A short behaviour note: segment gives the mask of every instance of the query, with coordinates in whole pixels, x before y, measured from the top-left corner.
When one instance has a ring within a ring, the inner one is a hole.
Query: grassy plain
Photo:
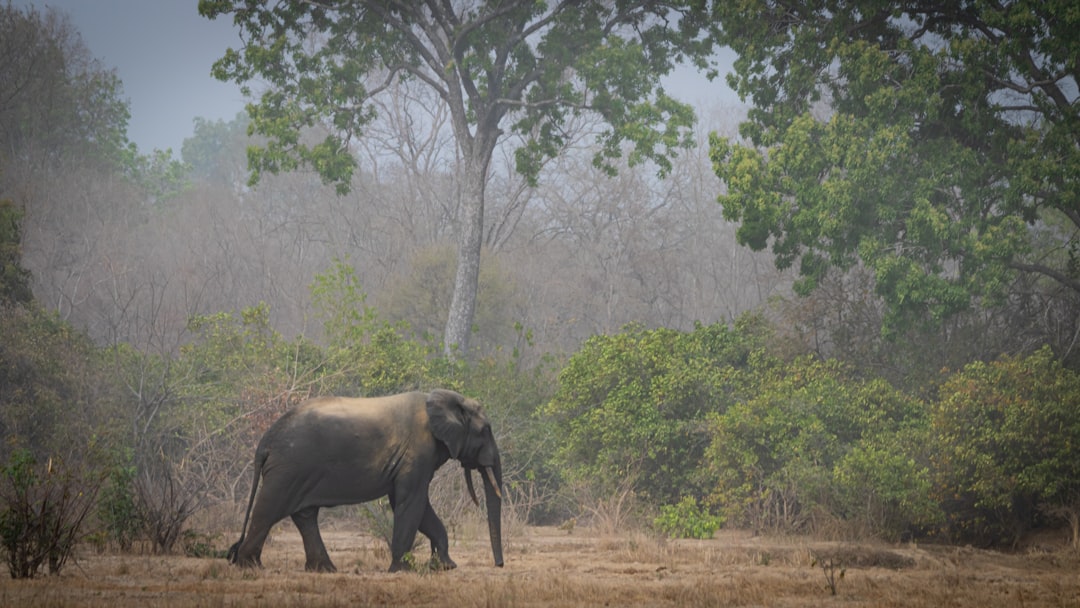
[[[263,553],[264,570],[239,570],[218,559],[172,556],[99,554],[86,547],[62,574],[28,581],[0,580],[0,606],[44,607],[203,606],[711,606],[978,607],[1050,606],[1080,608],[1080,553],[1057,543],[1010,554],[955,547],[824,542],[805,538],[773,538],[723,530],[710,540],[667,540],[639,532],[603,536],[578,527],[570,533],[554,528],[521,527],[507,537],[505,568],[493,568],[485,531],[455,531],[451,552],[459,569],[435,573],[385,573],[389,558],[383,542],[337,525],[323,533],[339,574],[311,574],[303,571],[303,549],[292,525],[278,527]],[[832,596],[826,575],[832,564],[836,594]]]

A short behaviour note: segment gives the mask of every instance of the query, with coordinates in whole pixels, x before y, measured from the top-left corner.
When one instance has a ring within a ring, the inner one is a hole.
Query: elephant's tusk
[[[464,473],[468,491],[475,505],[479,507],[480,504],[477,497],[472,480],[470,468],[463,468]]]
[[[485,467],[485,471],[488,479],[492,486],[496,495],[500,500],[503,498],[491,467]]]

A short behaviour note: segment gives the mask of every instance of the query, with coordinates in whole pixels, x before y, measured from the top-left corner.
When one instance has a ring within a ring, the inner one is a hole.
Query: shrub
[[[143,522],[138,511],[135,490],[135,482],[136,470],[131,449],[120,455],[108,472],[107,480],[98,503],[98,516],[103,525],[106,536],[117,544],[122,551],[129,551],[134,541],[143,530]]]
[[[712,538],[717,530],[721,527],[723,520],[720,516],[713,515],[706,509],[699,506],[697,501],[694,497],[688,496],[681,499],[677,504],[661,506],[660,515],[654,519],[654,525],[658,531],[670,537],[677,538],[686,538],[707,539]]]
[[[72,472],[50,459],[41,472],[30,450],[21,449],[14,452],[2,470],[3,493],[0,497],[0,541],[3,545],[6,559],[12,578],[32,578],[37,575],[43,565],[48,562],[50,574],[58,574],[70,556],[79,537],[81,527],[94,502],[101,481]]]
[[[570,479],[605,486],[596,489],[611,492],[620,480],[636,478],[642,498],[653,503],[673,502],[699,489],[698,467],[708,442],[705,420],[708,414],[723,411],[731,400],[729,383],[734,370],[746,364],[751,352],[759,347],[760,336],[751,319],[744,319],[734,329],[722,324],[699,326],[692,332],[630,326],[617,335],[592,337],[570,359],[560,375],[558,392],[540,413],[551,421],[557,443],[553,461],[564,470]]]
[[[889,527],[905,528],[907,522],[896,521],[894,510],[925,486],[908,487],[908,473],[925,476],[906,454],[903,442],[889,440],[893,434],[925,424],[925,406],[880,380],[866,381],[851,376],[843,364],[806,357],[787,363],[760,359],[746,373],[746,383],[759,387],[751,396],[712,416],[712,441],[706,453],[708,472],[716,483],[708,499],[729,521],[761,530],[810,531],[821,514],[831,519],[884,522],[881,513],[868,514],[864,509],[887,509]],[[868,481],[875,500],[858,502],[858,485]],[[888,470],[877,468],[887,462]]]
[[[891,541],[896,541],[908,536],[918,535],[939,525],[944,516],[937,501],[932,497],[932,476],[928,465],[911,453],[926,445],[926,428],[898,433],[890,433],[861,440],[839,461],[833,471],[833,482],[838,495],[838,505],[841,516],[861,526],[865,533]]]
[[[142,458],[138,465],[138,471],[134,485],[137,508],[146,533],[153,544],[155,553],[170,553],[179,539],[189,518],[202,507],[205,496],[205,479],[200,475],[191,475],[181,467],[153,455]]]
[[[943,383],[933,411],[933,460],[936,476],[934,490],[949,514],[948,531],[954,539],[991,545],[1003,539],[1015,542],[1026,529],[1040,524],[1046,513],[1067,520],[1074,531],[1074,545],[1080,530],[1080,416],[1076,415],[1080,396],[1080,375],[1063,367],[1047,347],[1027,357],[1006,357],[991,363],[976,362],[968,365]]]

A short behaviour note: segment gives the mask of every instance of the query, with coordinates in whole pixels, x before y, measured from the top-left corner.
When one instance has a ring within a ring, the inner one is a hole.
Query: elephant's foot
[[[434,554],[427,563],[422,562],[416,563],[409,559],[399,560],[394,560],[389,567],[389,572],[412,571],[422,571],[426,570],[433,571],[445,571],[457,568],[457,564],[447,556],[441,558]]]
[[[262,568],[261,559],[257,556],[246,556],[232,555],[229,560],[233,564],[244,569],[249,569]]]
[[[333,573],[337,572],[337,568],[328,560],[324,560],[310,561],[305,564],[305,570],[309,572],[329,573]]]
[[[410,565],[402,561],[398,560],[394,560],[391,564],[388,571],[391,573],[403,571],[411,571],[412,569]]]

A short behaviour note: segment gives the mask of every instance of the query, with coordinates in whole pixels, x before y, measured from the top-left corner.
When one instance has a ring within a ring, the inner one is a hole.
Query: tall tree
[[[771,245],[779,268],[798,264],[802,294],[815,288],[828,271],[863,264],[874,273],[876,289],[889,308],[883,326],[885,335],[916,323],[938,321],[972,305],[999,302],[1017,275],[1033,273],[1066,292],[1080,293],[1080,106],[1077,101],[1080,12],[1067,0],[935,3],[912,0],[874,2],[756,1],[716,5],[726,42],[740,55],[728,82],[755,105],[741,129],[742,142],[716,137],[712,141],[714,164],[728,191],[719,199],[728,218],[741,221],[739,242],[759,250]]]
[[[84,159],[106,159],[118,165],[130,159],[126,130],[130,115],[127,101],[123,99],[121,83],[114,70],[105,69],[90,53],[65,14],[49,9],[41,12],[33,7],[22,8],[6,3],[0,7],[0,107],[0,168],[7,169],[12,162],[23,161],[34,164],[70,160],[74,155]]]
[[[658,81],[682,60],[707,68],[714,38],[713,23],[702,2],[670,1],[537,2],[533,0],[326,1],[200,0],[199,13],[211,19],[230,13],[241,31],[242,49],[230,49],[213,67],[216,77],[236,81],[250,94],[252,81],[263,87],[258,102],[249,106],[253,132],[267,137],[267,145],[251,149],[248,159],[254,176],[309,165],[344,192],[356,163],[348,145],[373,118],[372,99],[398,79],[412,79],[431,87],[448,107],[461,161],[456,278],[443,342],[448,354],[467,348],[474,313],[484,222],[484,196],[490,160],[506,124],[525,141],[516,151],[517,170],[534,179],[543,160],[558,154],[566,136],[564,125],[574,116],[589,112],[605,121],[594,162],[613,171],[612,162],[631,144],[630,161],[653,160],[664,173],[674,152],[687,145],[693,118],[691,109],[667,96]],[[323,141],[308,144],[299,133],[321,121],[331,132]]]
[[[221,185],[240,191],[246,178],[245,157],[245,150],[248,140],[246,133],[250,122],[246,114],[242,112],[229,122],[221,120],[213,121],[199,117],[194,118],[194,134],[184,140],[181,149],[182,160],[191,167],[192,177],[212,184]]]

